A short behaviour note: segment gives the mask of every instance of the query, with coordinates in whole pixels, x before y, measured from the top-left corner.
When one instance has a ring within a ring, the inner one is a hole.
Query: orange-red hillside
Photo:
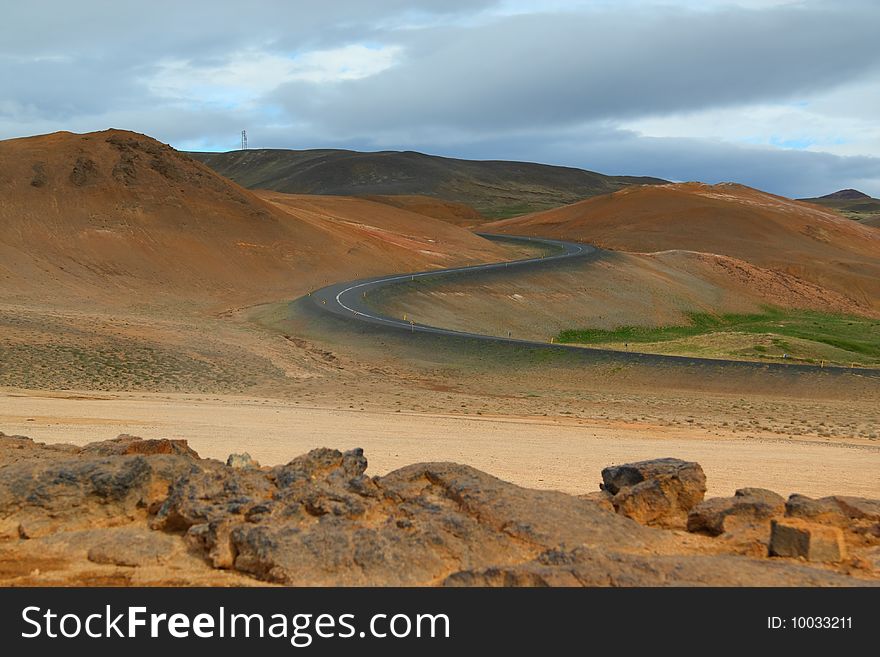
[[[635,252],[656,252],[668,250],[685,250],[732,256],[762,267],[786,272],[845,295],[867,310],[880,311],[880,232],[817,207],[735,184],[708,185],[695,183],[633,187],[560,208],[483,225],[485,231],[565,238],[593,243],[611,249]]]
[[[462,226],[471,227],[484,223],[488,220],[474,208],[465,204],[422,195],[370,195],[363,198],[407,210]]]
[[[277,194],[264,199],[216,174],[209,168],[146,136],[124,131],[112,130],[82,135],[63,133],[0,142],[0,298],[7,302],[26,303],[82,298],[147,306],[171,297],[225,304],[256,302],[291,297],[336,279],[383,272],[416,269],[503,258],[501,248],[447,222],[362,199],[286,199]]]

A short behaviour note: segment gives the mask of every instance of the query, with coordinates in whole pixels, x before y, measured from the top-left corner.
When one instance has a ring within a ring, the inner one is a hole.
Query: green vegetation
[[[491,207],[484,207],[481,212],[486,219],[494,221],[501,220],[545,210],[551,209],[560,205],[559,203],[552,203],[550,204],[519,204],[507,206]]]
[[[869,365],[880,364],[880,321],[863,317],[767,307],[762,312],[753,314],[732,314],[688,313],[689,323],[685,325],[652,327],[624,326],[612,330],[594,329],[565,330],[558,335],[557,342],[623,347],[627,344],[638,345],[638,349],[658,353],[678,353],[685,355],[762,359],[777,359],[786,354],[788,358],[805,362],[820,362]]]

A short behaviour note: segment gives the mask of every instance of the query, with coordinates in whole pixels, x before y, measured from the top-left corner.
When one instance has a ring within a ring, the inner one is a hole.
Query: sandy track
[[[191,397],[180,395],[128,395],[86,396],[8,392],[0,393],[0,431],[27,435],[39,441],[85,443],[127,433],[148,437],[185,437],[201,455],[224,459],[231,452],[246,451],[265,464],[281,463],[316,446],[344,448],[364,447],[370,463],[369,473],[380,474],[415,461],[450,460],[465,463],[524,486],[582,493],[597,490],[600,469],[609,464],[661,456],[672,456],[700,461],[708,475],[709,495],[726,495],[743,486],[767,487],[785,495],[796,492],[814,496],[841,494],[879,497],[880,447],[842,443],[817,443],[732,437],[707,437],[701,430],[559,418],[496,417],[458,417],[400,412],[356,411],[306,405],[276,400],[233,397]]]

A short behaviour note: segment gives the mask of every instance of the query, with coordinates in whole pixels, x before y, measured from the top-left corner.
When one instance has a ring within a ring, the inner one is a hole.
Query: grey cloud
[[[64,54],[72,51],[85,55],[111,55],[113,59],[130,62],[158,56],[198,57],[224,54],[242,47],[279,45],[290,49],[344,41],[396,16],[420,12],[430,15],[446,15],[475,10],[494,4],[496,0],[336,0],[330,2],[316,2],[309,0],[251,0],[247,3],[224,0],[152,0],[148,2],[121,2],[117,0],[80,0],[76,2],[32,0],[28,2],[7,3],[3,11],[4,31],[0,52],[22,55]]]
[[[372,2],[353,0],[319,3],[302,1],[256,0],[246,3],[211,0],[176,1],[156,0],[144,4],[106,0],[41,2],[37,0],[4,6],[4,35],[0,45],[0,72],[5,84],[0,90],[0,106],[26,108],[33,120],[44,116],[78,121],[86,114],[100,116],[102,110],[122,109],[126,105],[162,107],[166,102],[154,97],[138,82],[156,70],[163,59],[182,59],[201,66],[224,62],[234,51],[255,49],[288,54],[313,48],[338,46],[373,35],[378,39],[380,23],[418,11],[428,15],[448,15],[493,4],[495,0],[376,0]]]
[[[880,15],[880,6],[859,6],[857,15],[828,8],[784,7],[759,12],[731,8],[721,13],[658,9],[635,12],[592,12],[515,17],[464,30],[441,29],[395,36],[409,48],[405,62],[374,77],[321,87],[297,82],[280,89],[271,99],[283,102],[290,112],[336,132],[355,132],[416,125],[477,130],[571,124],[595,118],[625,118],[767,100],[787,99],[838,84],[879,69],[880,52],[872,43]]]
[[[676,181],[696,180],[711,183],[734,181],[778,194],[796,198],[817,196],[847,187],[855,187],[880,198],[880,157],[841,157],[829,153],[742,146],[708,140],[644,137],[631,132],[611,129],[596,124],[571,131],[522,135],[518,139],[492,140],[472,143],[465,147],[444,147],[440,144],[426,145],[436,152],[451,154],[448,150],[472,158],[500,157],[506,159],[530,159],[596,170],[604,173],[649,175]]]
[[[694,11],[634,3],[605,3],[598,9],[505,17],[476,16],[494,0],[343,0],[323,3],[256,0],[248,4],[216,1],[128,3],[93,0],[80,2],[17,2],[4,9],[5,32],[0,47],[0,138],[64,129],[82,131],[118,127],[141,131],[183,148],[234,149],[240,128],[248,128],[254,146],[304,148],[308,147],[395,148],[487,159],[520,159],[582,167],[610,173],[655,175],[671,179],[734,180],[786,195],[804,196],[853,185],[880,197],[880,158],[744,147],[694,139],[654,139],[617,129],[614,123],[634,117],[803,98],[847,84],[846,104],[867,107],[876,91],[880,52],[874,45],[880,7],[875,1],[813,2],[774,8]],[[398,65],[366,79],[321,84],[289,83],[253,105],[222,108],[191,99],[158,98],[142,83],[165,57],[207,66],[224,63],[231,53],[252,49],[283,54],[362,42],[404,47]],[[835,116],[846,116],[847,107],[829,107]],[[399,29],[408,22],[432,27]]]

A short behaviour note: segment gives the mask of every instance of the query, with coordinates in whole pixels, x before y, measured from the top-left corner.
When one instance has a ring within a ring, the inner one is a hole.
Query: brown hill
[[[481,227],[488,232],[537,235],[578,240],[621,251],[648,252],[683,250],[730,256],[764,268],[784,272],[844,295],[870,313],[880,311],[880,232],[845,219],[833,212],[735,184],[707,185],[696,183],[633,187],[557,209],[489,224]]]
[[[828,200],[861,200],[870,199],[870,196],[858,190],[852,189],[844,189],[819,197],[819,199]]]
[[[463,203],[459,203],[421,195],[371,195],[363,198],[414,212],[465,227],[472,227],[485,223],[489,220],[472,207]]]
[[[357,152],[348,150],[318,149],[312,150],[253,149],[218,153],[196,152],[190,155],[247,188],[296,193],[358,196],[369,195],[422,195],[470,205],[488,217],[501,218],[559,206],[635,184],[651,184],[667,182],[657,178],[626,176],[611,176],[575,168],[514,161],[480,161],[449,158],[408,151]]]
[[[296,296],[329,281],[373,273],[418,269],[503,257],[503,249],[445,221],[359,199],[282,199],[280,195],[265,199],[225,179],[195,160],[143,135],[116,130],[81,135],[62,133],[0,142],[0,219],[4,228],[0,238],[0,299],[25,303],[41,298],[57,301],[83,297],[112,303],[155,304],[171,297],[227,306]]]
[[[852,189],[844,189],[816,198],[805,198],[800,200],[831,209],[850,219],[866,222],[874,226],[880,218],[880,199],[873,198],[862,192]]]

